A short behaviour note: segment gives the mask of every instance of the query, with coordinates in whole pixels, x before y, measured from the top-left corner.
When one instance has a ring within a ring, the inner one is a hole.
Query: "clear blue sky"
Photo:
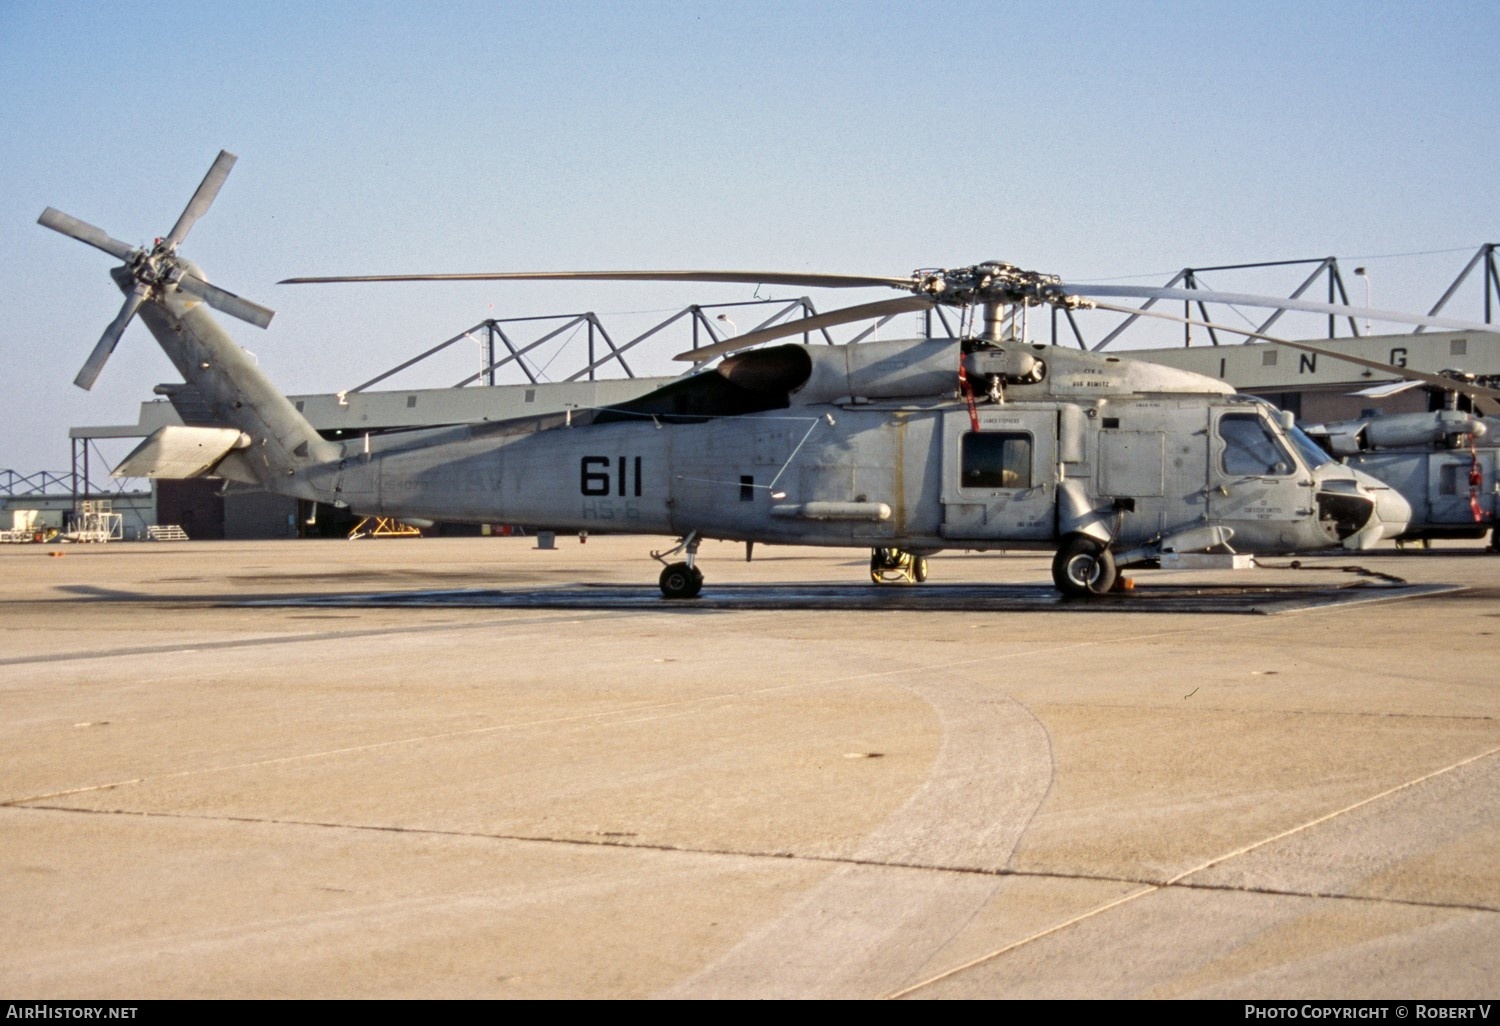
[[[134,244],[167,232],[220,147],[241,157],[218,201],[182,249],[218,283],[279,311],[268,332],[233,322],[232,331],[287,392],[343,389],[485,318],[592,309],[607,315],[750,298],[741,286],[524,285],[276,286],[278,278],[310,274],[627,267],[743,267],[885,274],[999,258],[1080,281],[1125,278],[1158,285],[1179,267],[1334,255],[1369,267],[1377,306],[1426,310],[1481,244],[1499,240],[1500,5],[1491,0],[1416,2],[853,2],[111,3],[0,0],[0,265],[3,269],[0,469],[64,469],[69,425],[131,423],[152,385],[175,377],[142,324],[133,325],[91,394],[70,381],[121,301],[107,275],[110,258],[34,224],[44,206],[56,206]],[[1210,279],[1215,287],[1288,293],[1293,279]],[[1473,281],[1447,312],[1478,321],[1478,281]],[[820,309],[875,296],[812,294]],[[449,385],[453,372],[406,385]]]

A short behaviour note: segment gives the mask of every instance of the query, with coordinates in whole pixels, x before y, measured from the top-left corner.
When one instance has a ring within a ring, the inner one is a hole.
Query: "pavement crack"
[[[506,833],[413,826],[229,815],[206,815],[122,809],[90,809],[59,805],[14,805],[6,802],[2,807],[76,815],[271,826],[464,839],[587,848],[622,849],[675,854],[782,861],[945,875],[1123,884],[1140,888],[1131,894],[1030,938],[1034,939],[1133,898],[1173,889],[1254,894],[1266,896],[1334,900],[1458,911],[1500,914],[1500,906],[1333,892],[1186,882],[1184,873],[1165,880],[1054,870],[980,867],[801,853],[793,851],[720,848],[637,841],[608,837],[594,839],[540,834]]]

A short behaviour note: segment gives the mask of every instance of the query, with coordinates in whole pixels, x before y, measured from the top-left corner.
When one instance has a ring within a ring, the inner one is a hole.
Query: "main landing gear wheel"
[[[684,561],[666,566],[659,578],[659,587],[664,597],[670,599],[692,599],[700,594],[703,582],[703,573]]]
[[[923,583],[928,577],[928,562],[926,557],[895,548],[873,548],[870,567],[872,582],[878,585],[897,583]]]
[[[1065,542],[1055,555],[1052,565],[1052,577],[1058,590],[1068,597],[1086,597],[1106,594],[1114,587],[1118,574],[1113,555],[1104,545],[1086,536],[1074,535]]]

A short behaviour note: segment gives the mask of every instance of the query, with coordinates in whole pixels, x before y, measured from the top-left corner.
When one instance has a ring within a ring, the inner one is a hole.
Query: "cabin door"
[[[991,407],[979,410],[977,432],[966,409],[944,415],[943,440],[942,535],[947,538],[994,541],[1051,539],[1055,535],[1057,489],[1057,411]]]
[[[1467,527],[1472,525],[1479,531],[1483,522],[1492,516],[1491,497],[1492,482],[1483,454],[1477,457],[1465,449],[1432,454],[1428,459],[1428,494],[1430,498],[1430,521],[1435,524],[1456,527]],[[1478,459],[1479,481],[1470,482]],[[1474,505],[1477,501],[1481,519],[1474,517]]]

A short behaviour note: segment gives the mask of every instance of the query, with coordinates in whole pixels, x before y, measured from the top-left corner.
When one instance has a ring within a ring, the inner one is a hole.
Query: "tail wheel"
[[[664,597],[670,599],[692,599],[700,594],[703,582],[702,572],[684,562],[679,562],[667,566],[662,572],[659,578],[659,587]]]
[[[1095,540],[1082,535],[1074,535],[1069,537],[1055,555],[1052,566],[1054,584],[1060,592],[1069,597],[1085,597],[1106,594],[1114,587],[1118,574],[1114,557],[1107,547]]]

